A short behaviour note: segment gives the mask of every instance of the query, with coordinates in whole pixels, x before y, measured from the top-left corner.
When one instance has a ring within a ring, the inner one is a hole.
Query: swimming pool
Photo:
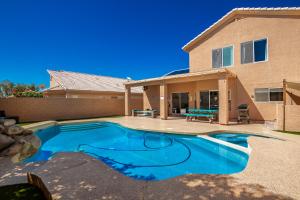
[[[48,160],[58,152],[82,152],[98,159],[114,169],[125,175],[136,179],[147,180],[162,180],[186,174],[229,174],[241,172],[246,167],[248,160],[248,154],[244,152],[216,143],[200,137],[194,136],[179,135],[130,129],[114,123],[106,122],[96,122],[92,123],[70,124],[53,126],[36,132],[36,134],[41,140],[42,144],[37,153],[26,160],[26,162]]]

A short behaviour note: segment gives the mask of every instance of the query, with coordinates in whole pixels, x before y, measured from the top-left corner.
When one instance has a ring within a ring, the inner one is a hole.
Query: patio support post
[[[218,79],[219,97],[219,124],[226,125],[228,125],[229,119],[229,99],[228,78],[226,77],[222,77]]]
[[[168,116],[168,107],[167,90],[167,85],[164,83],[163,82],[160,86],[160,118],[166,120]]]
[[[125,86],[125,116],[127,116],[131,115],[131,88],[129,86]]]

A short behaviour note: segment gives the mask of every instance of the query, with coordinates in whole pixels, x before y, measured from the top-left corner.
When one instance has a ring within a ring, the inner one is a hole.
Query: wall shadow
[[[264,119],[262,115],[250,96],[245,88],[239,79],[237,77],[236,82],[236,97],[237,105],[235,106],[239,106],[241,104],[248,104],[249,106],[250,120],[256,120],[260,121],[264,120]],[[236,109],[238,108],[234,108],[232,109]]]

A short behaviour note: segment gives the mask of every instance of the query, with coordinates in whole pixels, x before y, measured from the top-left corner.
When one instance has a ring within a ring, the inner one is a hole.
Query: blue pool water
[[[246,167],[248,160],[248,154],[195,136],[191,136],[168,134],[130,129],[114,123],[104,122],[98,122],[96,123],[71,124],[56,126],[41,130],[36,133],[41,140],[42,144],[38,152],[34,155],[26,160],[26,162],[48,160],[57,152],[83,152],[100,160],[114,169],[125,175],[136,179],[149,180],[159,180],[166,179],[186,174],[230,174],[240,172]]]
[[[241,134],[225,133],[217,133],[213,134],[210,134],[209,136],[214,138],[228,142],[239,145],[239,146],[248,147],[248,143],[247,140],[250,135],[248,134]]]

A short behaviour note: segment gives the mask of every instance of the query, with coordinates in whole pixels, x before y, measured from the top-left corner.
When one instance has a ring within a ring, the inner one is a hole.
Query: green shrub
[[[37,98],[41,98],[43,97],[43,93],[35,91],[26,91],[22,92],[16,92],[14,95],[17,97],[30,97]]]

